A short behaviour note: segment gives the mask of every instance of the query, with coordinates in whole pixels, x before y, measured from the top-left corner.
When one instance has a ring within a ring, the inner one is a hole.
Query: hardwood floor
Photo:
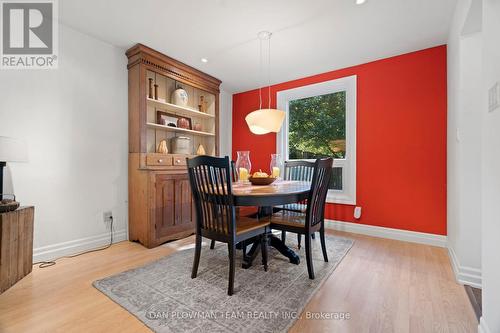
[[[477,322],[472,308],[463,287],[455,282],[446,249],[352,234],[328,231],[335,234],[354,239],[356,244],[306,307],[302,316],[289,332],[477,332]],[[194,243],[194,237],[169,243],[166,247],[147,249],[136,243],[121,242],[104,251],[87,254],[77,258],[60,260],[55,266],[42,269],[34,268],[32,273],[0,296],[0,332],[149,332],[148,328],[132,315],[91,286],[92,281],[150,262]],[[312,320],[306,318],[307,312],[349,312],[351,318],[347,320]]]

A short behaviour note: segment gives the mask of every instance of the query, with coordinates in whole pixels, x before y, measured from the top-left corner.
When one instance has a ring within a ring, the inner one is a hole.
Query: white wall
[[[228,155],[231,159],[232,151],[232,94],[225,91],[221,89],[220,98],[220,137],[219,144],[220,156],[224,157],[224,156]]]
[[[482,276],[483,314],[479,328],[479,332],[490,333],[500,332],[500,262],[498,258],[500,251],[500,215],[498,209],[500,202],[500,109],[488,113],[488,91],[496,82],[500,82],[500,0],[461,0],[458,2],[448,45],[448,83],[449,89],[448,104],[448,235],[450,250],[459,279],[466,280],[472,278],[462,273],[475,273],[467,268],[481,267]],[[477,259],[477,243],[481,248],[481,259]],[[481,18],[469,16],[476,16],[482,4]],[[456,134],[457,127],[459,131],[458,141]],[[481,33],[476,32],[479,25]]]
[[[45,259],[105,244],[110,237],[102,218],[103,211],[111,210],[114,214],[116,239],[126,239],[127,217],[127,173],[128,139],[127,75],[125,50],[114,47],[64,26],[60,26],[59,68],[55,70],[0,70],[0,135],[26,139],[29,151],[29,163],[9,163],[5,193],[14,191],[22,205],[35,205],[35,223],[34,236],[35,260]]]
[[[483,107],[481,96],[482,76],[482,38],[480,30],[475,28],[481,24],[481,12],[476,10],[478,0],[460,0],[457,5],[448,41],[448,157],[447,165],[448,169],[448,195],[447,202],[448,238],[450,255],[455,273],[459,282],[469,284],[477,287],[481,287],[481,133],[482,129],[481,114]]]
[[[487,105],[482,110],[483,120],[482,153],[483,179],[482,183],[482,252],[483,274],[483,315],[480,330],[486,333],[495,333],[500,332],[500,218],[499,212],[500,202],[500,108],[491,113],[487,112]],[[484,79],[482,99],[488,101],[487,91],[496,82],[500,82],[500,0],[483,0],[483,51]]]

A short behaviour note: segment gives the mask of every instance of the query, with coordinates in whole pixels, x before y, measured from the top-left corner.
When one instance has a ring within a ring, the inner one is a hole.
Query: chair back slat
[[[197,213],[196,225],[199,230],[205,230],[218,233],[227,236],[235,235],[235,211],[232,193],[232,180],[231,169],[228,157],[223,158],[219,158],[208,156],[200,156],[191,159],[187,158],[187,163],[189,176]]]
[[[239,180],[239,175],[237,170],[236,169],[236,163],[235,161],[231,161],[232,180],[234,182],[238,182]]]
[[[307,202],[308,202],[306,214],[306,228],[309,228],[318,224],[324,219],[324,211],[326,198],[328,191],[329,182],[332,174],[333,158],[327,158],[325,159],[318,159],[314,164],[314,172],[313,172],[311,188]]]
[[[315,163],[313,162],[298,160],[292,161],[285,161],[285,173],[284,178],[285,180],[304,181],[311,181],[313,176],[314,168]]]

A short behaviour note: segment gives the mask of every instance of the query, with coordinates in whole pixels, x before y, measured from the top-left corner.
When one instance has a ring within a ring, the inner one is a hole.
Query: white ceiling
[[[258,31],[267,30],[273,32],[272,43],[272,84],[358,64],[446,43],[450,23],[456,0],[368,0],[363,6],[356,5],[354,0],[106,0],[63,0],[59,2],[61,22],[78,30],[125,49],[139,42],[210,74],[223,81],[223,88],[229,92],[239,92],[255,88],[262,84],[263,78],[259,74],[259,43],[257,37]],[[201,57],[209,58],[209,63],[201,63]]]

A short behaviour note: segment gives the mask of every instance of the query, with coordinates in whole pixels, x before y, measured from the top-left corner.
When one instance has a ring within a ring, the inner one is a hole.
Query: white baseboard
[[[336,230],[378,237],[417,243],[447,248],[449,254],[450,260],[457,282],[462,284],[466,284],[476,288],[482,288],[482,281],[481,270],[461,265],[453,249],[447,246],[447,238],[446,236],[389,228],[346,222],[330,220],[325,220],[325,227]]]
[[[448,247],[448,251],[451,263],[457,282],[462,284],[466,284],[476,288],[482,288],[482,275],[480,269],[473,268],[461,265],[455,252],[453,248]]]
[[[491,331],[486,323],[486,322],[483,315],[480,319],[480,322],[478,328],[478,332],[481,333],[491,333]]]
[[[104,246],[109,244],[110,238],[109,232],[98,235],[79,239],[50,245],[36,248],[33,251],[33,262],[46,261],[55,259],[63,256],[70,255],[89,250]],[[127,229],[114,231],[113,236],[113,243],[119,242],[128,239]]]
[[[418,232],[396,229],[383,227],[360,224],[354,223],[330,220],[325,220],[325,227],[337,230],[377,237],[397,240],[417,243],[447,248],[447,237],[442,235],[438,235]]]

